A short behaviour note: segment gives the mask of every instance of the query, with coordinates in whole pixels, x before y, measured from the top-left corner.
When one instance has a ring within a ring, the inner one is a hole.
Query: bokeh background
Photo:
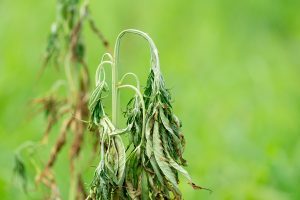
[[[189,161],[188,170],[196,182],[213,190],[212,195],[205,191],[194,191],[182,177],[181,186],[185,199],[268,199],[277,200],[300,199],[300,53],[300,1],[286,0],[253,0],[249,1],[219,0],[206,1],[202,0],[179,1],[171,0],[109,1],[91,0],[92,15],[104,34],[112,45],[119,31],[128,28],[136,28],[149,33],[155,41],[160,53],[161,65],[167,86],[171,88],[175,113],[181,118],[187,143],[184,157]],[[40,81],[36,79],[42,62],[42,57],[51,23],[55,18],[55,1],[26,0],[22,1],[0,0],[0,195],[1,199],[39,199],[35,193],[24,194],[19,183],[14,178],[12,172],[14,150],[23,142],[27,140],[38,141],[46,125],[42,114],[36,114],[29,102],[32,98],[41,96],[50,88],[54,80],[63,78],[62,73],[50,67]],[[143,85],[148,70],[149,54],[146,42],[129,36],[122,46],[121,60],[124,70],[135,71],[142,76]],[[93,73],[101,56],[106,51],[93,34],[86,30],[85,40],[87,44],[87,61]],[[64,200],[68,195],[68,149],[64,148],[63,154],[59,156],[55,170]],[[86,170],[87,185],[93,173],[94,168]],[[47,159],[49,146],[42,155]],[[57,126],[51,135],[56,134]],[[87,140],[84,145],[89,145]]]

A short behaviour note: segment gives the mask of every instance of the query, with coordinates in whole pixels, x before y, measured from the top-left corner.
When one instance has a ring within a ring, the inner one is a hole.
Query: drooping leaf
[[[117,185],[122,185],[123,183],[125,172],[125,167],[126,155],[125,150],[121,137],[117,135],[118,136],[114,136],[114,139],[116,144],[118,155],[118,172],[117,177],[118,175],[118,180],[119,184]]]
[[[165,177],[172,185],[177,194],[181,194],[179,190],[177,182],[174,174],[168,163],[164,154],[163,149],[162,143],[159,132],[158,122],[156,121],[154,122],[153,135],[153,142],[154,156],[157,163],[160,169],[163,173]]]
[[[162,108],[163,107],[158,108],[161,109],[158,111],[160,111],[159,115],[164,127],[165,127],[165,128],[172,136],[173,141],[178,151],[179,155],[181,155],[183,151],[183,148],[180,140],[177,135],[176,135],[171,127],[170,123],[168,119],[164,114],[164,112]]]
[[[154,123],[154,119],[151,117],[147,120],[145,132],[146,136],[146,153],[149,159],[150,159],[152,155],[153,149],[152,136],[153,138],[152,132]]]
[[[147,175],[144,170],[143,172],[142,170],[141,179],[141,199],[144,200],[149,200],[149,189],[148,184]]]

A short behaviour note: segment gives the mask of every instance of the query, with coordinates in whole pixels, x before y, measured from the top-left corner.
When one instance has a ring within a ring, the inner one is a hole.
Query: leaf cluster
[[[48,37],[44,59],[45,65],[52,61],[58,66],[60,62],[66,58],[69,53],[72,60],[79,63],[83,63],[86,50],[86,46],[82,35],[82,31],[85,24],[87,24],[91,31],[99,38],[102,43],[104,47],[108,48],[108,41],[104,37],[101,31],[99,30],[90,14],[89,5],[89,0],[57,0],[56,21],[52,24],[51,31]]]
[[[90,102],[89,107],[91,115],[90,122],[90,130],[96,130],[100,136],[101,155],[99,164],[95,172],[88,198],[93,200],[106,199],[182,199],[182,195],[178,186],[180,173],[185,177],[190,185],[195,189],[207,189],[196,185],[192,180],[187,171],[183,168],[187,163],[183,156],[185,144],[184,136],[181,131],[181,123],[177,116],[174,114],[171,103],[172,102],[170,92],[165,86],[164,80],[159,67],[155,63],[157,62],[153,62],[151,68],[143,94],[138,90],[139,86],[136,87],[127,85],[123,86],[120,80],[119,87],[130,87],[135,89],[136,94],[128,103],[124,115],[127,119],[127,128],[120,130],[113,124],[105,113],[102,101],[103,97],[102,93],[106,91],[106,83],[104,78],[102,82],[96,81],[96,88],[90,98]],[[125,145],[120,136],[122,134],[127,134],[129,139],[129,143]],[[98,70],[95,76],[97,80]]]

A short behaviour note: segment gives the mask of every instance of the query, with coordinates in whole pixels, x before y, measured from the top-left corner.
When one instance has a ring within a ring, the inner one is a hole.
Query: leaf
[[[138,196],[140,195],[140,191],[135,190],[131,182],[127,181],[126,182],[126,188],[129,195],[132,200],[139,200]]]
[[[189,182],[189,183],[193,188],[193,189],[197,190],[197,189],[201,190],[199,189],[208,190],[211,194],[212,192],[212,190],[211,189],[202,187],[195,184],[196,183]]]
[[[172,159],[168,151],[165,151],[166,157],[167,160],[172,167],[183,174],[187,179],[190,182],[192,182],[192,180],[190,176],[187,171]],[[165,146],[169,145],[168,144],[166,140],[166,136],[164,133],[162,136],[163,145]]]
[[[107,90],[105,88],[106,84],[105,82],[101,82],[95,89],[91,95],[90,98],[88,107],[91,113],[90,120],[89,129],[92,130],[94,125],[98,125],[100,123],[100,119],[105,116],[105,114],[102,102],[101,101],[101,93]]]
[[[147,175],[143,169],[141,176],[142,178],[141,182],[142,188],[141,196],[142,198],[140,199],[144,200],[148,200],[149,198],[149,190],[148,186]]]
[[[145,130],[146,138],[146,154],[150,160],[153,150],[153,146],[151,133],[152,127],[153,129],[154,120],[151,116],[147,121]]]
[[[130,129],[129,128],[131,127],[127,126],[126,128],[120,129],[116,129],[111,133],[108,135],[112,136],[121,135],[127,133]]]
[[[155,156],[151,156],[150,161],[152,167],[154,171],[156,176],[161,184],[162,186],[164,183],[163,178],[159,169],[159,167],[154,157]]]
[[[109,186],[108,181],[109,180],[106,180],[104,172],[102,171],[100,175],[100,186],[96,189],[99,190],[100,188],[101,192],[99,196],[99,197],[104,199],[108,199],[109,193],[108,184]]]
[[[181,166],[173,160],[170,156],[171,155],[168,155],[168,159],[171,166],[178,171],[184,175],[189,182],[192,182],[192,180],[188,172]]]
[[[111,167],[112,165],[113,171],[114,173],[117,178],[118,178],[117,176],[118,172],[119,158],[118,151],[115,140],[116,139],[112,139],[111,146],[112,144],[112,146],[108,152],[108,156],[110,163]],[[115,182],[118,183],[118,182],[119,181]]]
[[[175,176],[172,170],[169,165],[169,163],[167,162],[164,154],[163,151],[162,143],[160,138],[159,131],[158,123],[159,122],[155,121],[153,131],[153,146],[155,159],[158,165],[168,181],[170,181],[176,193],[181,194],[179,190]]]
[[[164,114],[164,112],[161,106],[159,109],[160,111],[159,116],[160,114],[160,118],[164,126],[169,133],[171,133],[172,136],[174,140],[175,145],[176,143],[176,148],[177,148],[180,154],[182,154],[183,150],[183,148],[181,142],[181,141],[174,132],[170,125],[170,121],[168,119]]]
[[[125,169],[126,157],[125,148],[122,141],[121,137],[117,135],[114,139],[115,141],[118,154],[118,175],[117,173],[119,185],[122,185],[123,183],[125,173]]]
[[[170,165],[179,172],[187,179],[189,184],[194,188],[192,189],[204,189],[209,191],[212,192],[210,189],[201,187],[202,186],[198,186],[194,183],[193,183],[192,179],[189,174],[185,169],[172,159],[168,151],[166,151],[167,159]],[[167,145],[167,142],[165,136],[162,136],[164,145]]]
[[[181,128],[182,126],[181,122],[175,114],[172,114],[172,118],[175,122],[177,126],[177,127]]]
[[[93,110],[96,106],[97,103],[101,96],[101,94],[103,91],[104,84],[103,82],[99,84],[92,93],[90,97],[89,104],[88,106],[91,111],[93,111]]]

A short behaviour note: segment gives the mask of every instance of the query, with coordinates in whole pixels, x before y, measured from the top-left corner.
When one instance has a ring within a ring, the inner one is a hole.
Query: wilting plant
[[[54,83],[52,88],[43,96],[32,101],[35,104],[40,105],[40,109],[45,114],[47,122],[43,136],[40,142],[27,142],[16,150],[14,172],[22,179],[23,188],[26,189],[29,177],[26,173],[29,168],[26,168],[26,164],[31,164],[30,169],[34,168],[36,173],[35,182],[37,186],[41,183],[50,189],[50,194],[45,194],[45,197],[51,199],[61,199],[60,190],[57,184],[57,178],[55,174],[52,170],[57,160],[58,156],[66,144],[70,143],[69,155],[70,187],[70,199],[82,199],[86,198],[86,186],[83,181],[82,174],[82,169],[76,168],[85,137],[86,125],[82,120],[87,120],[89,115],[88,108],[88,100],[90,81],[88,65],[85,60],[87,46],[84,40],[83,33],[84,27],[88,27],[96,36],[104,47],[109,51],[109,44],[101,32],[97,27],[90,14],[89,9],[89,0],[57,0],[56,20],[53,22],[47,42],[44,59],[44,64],[40,74],[40,78],[48,65],[56,66],[57,70],[66,77],[64,80],[58,80]],[[47,162],[40,159],[36,154],[49,143],[48,140],[49,135],[56,124],[62,127],[57,135]],[[97,135],[94,135],[93,141],[98,141]],[[94,148],[95,155],[98,148]],[[67,141],[68,137],[72,141]],[[71,137],[66,136],[70,133]]]
[[[88,199],[158,199],[182,199],[182,195],[178,186],[179,181],[178,174],[182,173],[190,185],[195,189],[207,189],[196,185],[192,180],[189,174],[183,167],[186,163],[182,156],[185,144],[184,136],[181,131],[181,123],[177,116],[173,113],[170,94],[165,85],[160,69],[158,52],[153,40],[145,33],[131,28],[120,33],[117,38],[113,56],[109,53],[104,54],[97,70],[95,79],[96,87],[92,93],[89,101],[90,119],[89,129],[99,135],[99,141],[101,148],[100,161],[95,171],[94,178],[91,184]],[[120,43],[123,36],[128,33],[132,33],[140,36],[148,41],[150,47],[151,57],[151,65],[146,86],[143,93],[141,92],[138,78],[133,72],[125,73],[118,82],[118,63]],[[118,94],[122,88],[127,88],[135,91],[135,96],[129,101],[125,115],[127,119],[127,127],[119,130],[117,117],[119,105]],[[104,109],[103,100],[109,87],[106,81],[105,70],[105,65],[110,65],[112,72],[112,121],[107,115]],[[124,84],[124,79],[131,75],[136,81],[136,85]],[[129,143],[125,145],[120,135],[128,134],[129,138]]]
[[[110,52],[108,42],[96,26],[89,13],[89,1],[71,0],[57,0],[57,20],[53,23],[46,50],[44,67],[51,63],[58,67],[63,66],[67,81],[58,80],[46,95],[32,101],[39,104],[47,119],[47,123],[41,143],[26,142],[16,150],[14,172],[23,180],[22,185],[26,192],[28,176],[25,159],[28,158],[32,167],[36,172],[36,185],[42,183],[50,189],[50,194],[45,195],[47,199],[61,199],[60,191],[56,181],[57,177],[52,169],[60,152],[67,142],[67,133],[73,134],[69,152],[70,190],[69,199],[172,199],[183,199],[178,186],[180,173],[185,177],[190,185],[195,189],[207,189],[196,185],[183,167],[187,164],[183,157],[185,142],[181,129],[181,123],[177,116],[173,113],[170,92],[166,87],[160,69],[158,51],[153,41],[146,33],[132,29],[121,32],[117,38],[113,54],[105,52],[97,69],[95,77],[95,90],[90,94],[90,79],[88,66],[84,59],[86,48],[82,32],[84,25],[88,24],[91,29],[99,38],[106,49]],[[118,80],[119,51],[121,41],[124,35],[130,33],[135,34],[147,40],[150,46],[151,64],[145,89],[141,91],[139,79],[133,72],[127,72]],[[83,182],[83,169],[76,169],[87,127],[93,134],[94,150],[91,154],[96,155],[100,149],[100,158],[99,163],[95,170],[93,179],[89,185]],[[128,103],[124,115],[127,121],[127,127],[121,129],[118,123],[119,101],[118,97],[121,89],[131,89],[136,93]],[[50,153],[48,161],[45,163],[35,156],[40,148],[48,143],[48,137],[55,124],[61,125],[60,131]],[[110,94],[107,80],[105,66],[110,66],[112,71],[112,83],[111,87],[112,103],[112,118],[106,113],[103,99]],[[136,85],[125,84],[126,79],[131,76],[136,80]],[[130,140],[126,143],[122,135],[127,135]],[[62,88],[66,89],[65,95],[59,95]],[[89,119],[88,126],[84,122]],[[89,188],[89,192],[85,191]]]

